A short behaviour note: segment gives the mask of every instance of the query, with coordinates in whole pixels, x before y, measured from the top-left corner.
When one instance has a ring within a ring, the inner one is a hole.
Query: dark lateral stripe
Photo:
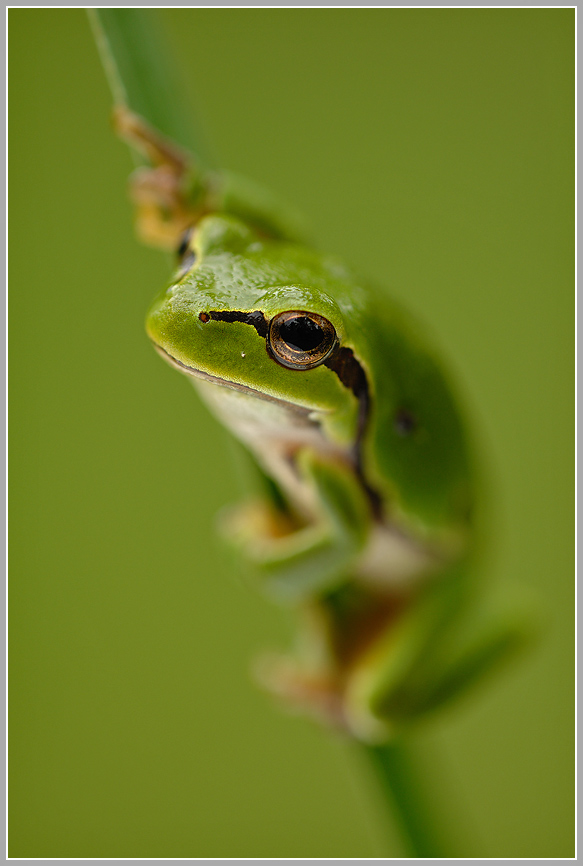
[[[209,311],[206,314],[211,320],[228,322],[230,323],[239,322],[253,326],[256,330],[259,336],[266,338],[268,333],[268,323],[264,315],[261,311],[244,312],[240,311]],[[205,314],[201,313],[199,317],[204,321],[202,318]]]
[[[369,485],[364,473],[362,448],[370,416],[371,402],[370,395],[366,373],[350,348],[342,347],[323,363],[338,376],[343,385],[353,392],[358,402],[357,432],[353,448],[353,455],[357,473],[370,501],[372,510],[376,517],[382,517],[382,501],[380,495]]]

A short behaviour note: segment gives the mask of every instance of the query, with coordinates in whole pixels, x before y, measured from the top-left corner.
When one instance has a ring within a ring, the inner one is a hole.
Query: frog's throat
[[[312,408],[302,406],[296,403],[272,396],[247,385],[213,375],[183,363],[170,354],[157,343],[153,342],[154,348],[169,364],[185,374],[234,390],[253,395],[255,397],[291,410],[308,418],[313,412]],[[318,422],[310,420],[315,426]]]
[[[323,364],[338,376],[342,384],[354,394],[358,405],[357,427],[351,455],[357,476],[367,496],[374,516],[378,519],[382,519],[382,499],[378,492],[368,483],[363,464],[363,445],[370,418],[371,408],[370,389],[365,371],[351,349],[344,346],[337,346]],[[154,342],[155,347],[166,360],[181,371],[213,383],[251,394],[262,399],[285,407],[303,415],[309,415],[313,410],[266,394],[246,385],[217,377],[184,364],[173,357]],[[205,324],[211,321],[236,322],[253,326],[261,338],[268,339],[269,323],[262,311],[214,311],[210,310],[199,314],[199,319]]]

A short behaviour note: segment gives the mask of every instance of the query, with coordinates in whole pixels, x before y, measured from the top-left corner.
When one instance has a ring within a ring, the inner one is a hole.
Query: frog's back
[[[371,416],[366,457],[372,484],[380,484],[387,500],[431,529],[463,527],[469,523],[473,502],[472,458],[466,421],[450,375],[430,339],[418,322],[377,288],[366,289],[366,301],[361,314],[361,361],[367,373],[371,391]]]

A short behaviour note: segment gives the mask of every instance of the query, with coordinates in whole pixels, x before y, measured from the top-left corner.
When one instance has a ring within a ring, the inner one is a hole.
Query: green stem
[[[191,150],[200,164],[202,139],[191,123],[192,113],[185,98],[172,62],[172,56],[160,33],[160,25],[156,10],[132,8],[102,8],[88,10],[95,38],[115,103],[128,107],[169,138]],[[402,742],[378,747],[364,747],[378,774],[385,794],[396,812],[404,835],[413,856],[424,857],[442,857],[442,848],[431,810],[422,796],[413,760]]]
[[[453,856],[446,848],[435,812],[430,803],[428,794],[422,790],[419,771],[411,749],[404,739],[379,746],[363,746],[365,751],[375,770],[385,798],[391,810],[395,814],[411,857],[426,858],[435,858]]]
[[[87,10],[98,49],[115,104],[126,106],[149,122],[151,126],[192,152],[200,165],[204,153],[200,131],[194,127],[192,110],[181,83],[181,79],[172,61],[173,55],[165,41],[158,10],[138,8],[102,8]]]

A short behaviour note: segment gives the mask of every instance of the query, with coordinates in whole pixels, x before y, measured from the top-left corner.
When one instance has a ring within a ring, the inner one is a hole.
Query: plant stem
[[[196,156],[199,166],[204,153],[202,136],[193,121],[193,112],[182,86],[181,78],[172,60],[172,54],[165,42],[157,9],[107,7],[87,9],[95,40],[116,106],[123,105],[144,118],[149,124],[169,138],[191,151]]]
[[[129,108],[170,139],[190,149],[200,163],[202,139],[191,122],[192,115],[172,62],[172,56],[162,38],[156,10],[140,8],[101,7],[87,10],[105,71],[116,105]],[[413,857],[444,857],[440,836],[431,810],[421,792],[414,761],[403,741],[396,741],[387,745],[363,747],[376,770],[385,796],[396,813],[404,836]]]
[[[446,851],[442,833],[426,792],[422,790],[419,771],[411,749],[404,738],[379,746],[364,745],[363,748],[374,768],[388,806],[396,816],[411,857],[424,858],[435,858],[453,856],[450,850]]]

